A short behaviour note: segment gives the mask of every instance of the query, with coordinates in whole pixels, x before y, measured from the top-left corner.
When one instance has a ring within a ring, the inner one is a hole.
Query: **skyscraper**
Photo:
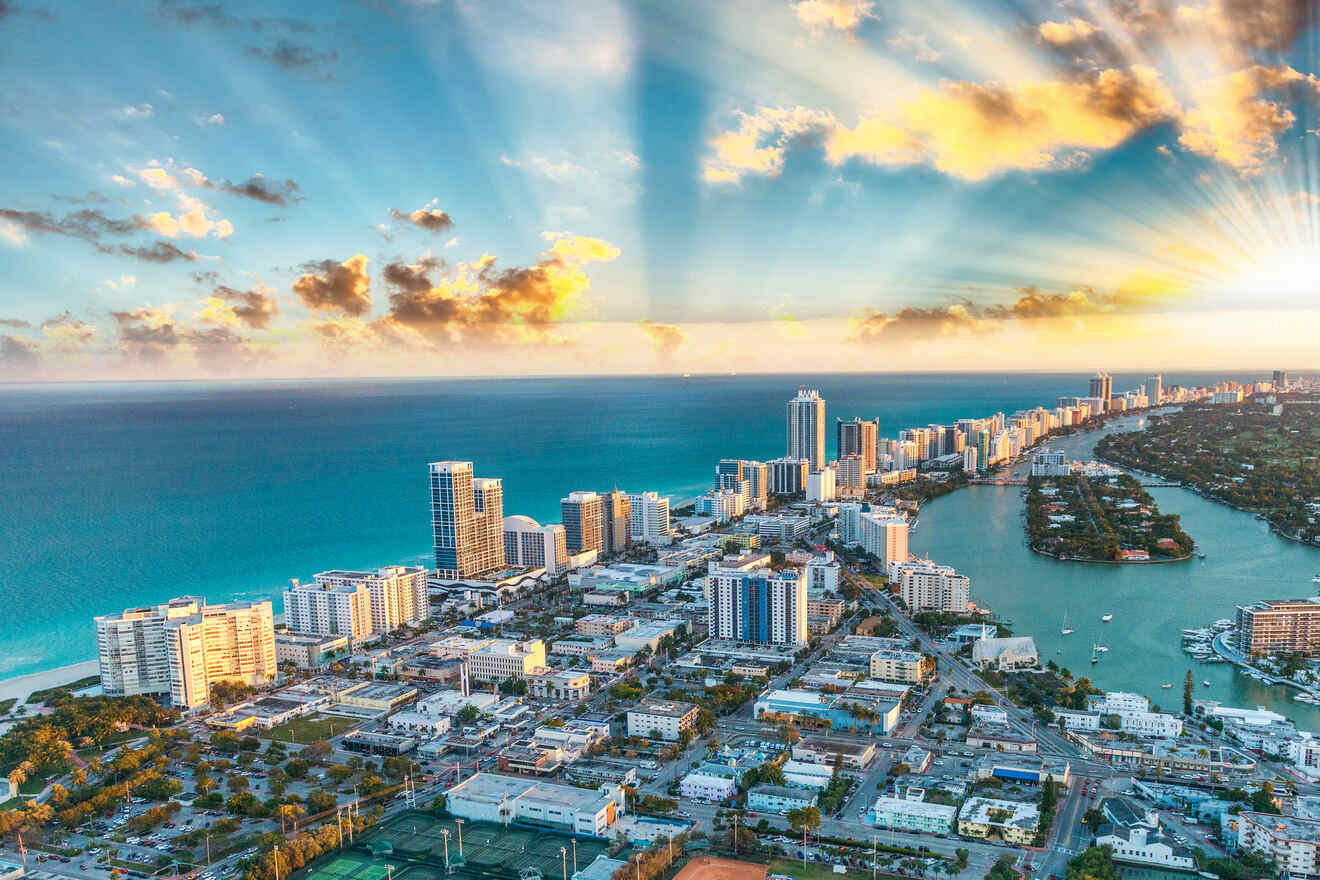
[[[826,462],[825,443],[825,401],[816,390],[800,389],[798,395],[787,403],[787,458],[805,458],[808,462],[808,470],[813,472],[821,469]]]
[[[240,602],[201,607],[193,615],[168,619],[163,625],[169,669],[171,706],[190,710],[209,702],[209,687],[219,681],[234,682],[256,687],[273,681],[277,673],[274,639],[272,604],[269,600],[260,602]]]
[[[1109,410],[1109,402],[1112,395],[1112,378],[1106,371],[1100,370],[1090,381],[1090,397],[1099,399],[1105,411]]]
[[[567,546],[569,553],[576,554],[592,551],[603,552],[605,547],[602,526],[602,499],[593,491],[574,491],[561,500],[561,510]]]
[[[601,520],[603,552],[608,553],[623,552],[631,546],[631,504],[628,495],[616,489],[601,495]]]
[[[777,495],[798,495],[805,492],[808,469],[808,461],[803,458],[785,457],[768,462],[769,473],[770,491]]]
[[[1163,392],[1162,375],[1156,374],[1147,378],[1145,382],[1145,390],[1149,406],[1158,406],[1163,396]]]
[[[544,568],[549,575],[558,576],[567,570],[568,557],[565,528],[561,524],[542,526],[530,517],[514,515],[504,518],[504,534],[506,561],[511,564],[533,568]]]
[[[878,422],[855,418],[849,421],[838,420],[837,425],[837,455],[840,460],[851,454],[861,455],[863,472],[868,474],[876,471],[876,450],[878,434]]]
[[[502,569],[505,564],[503,535],[502,486],[500,479],[474,478],[472,462],[442,461],[429,464],[434,547],[437,575],[442,578],[457,579],[475,577]]]
[[[637,493],[631,493],[627,496],[630,506],[630,533],[632,542],[650,544],[668,544],[671,535],[670,527],[669,498],[652,491]]]
[[[161,605],[133,608],[119,613],[95,617],[95,623],[102,692],[109,696],[129,696],[141,694],[168,694],[170,690],[170,669],[166,644],[165,625],[169,619],[189,617],[205,605],[205,600],[198,597],[179,597]]]
[[[1287,371],[1279,370],[1274,370],[1272,378],[1276,390],[1286,390],[1289,385],[1289,375]]]
[[[384,634],[406,625],[418,625],[430,618],[430,611],[426,568],[419,566],[389,566],[372,571],[334,570],[318,573],[313,577],[317,585],[333,589],[365,588],[370,606],[368,625],[371,633]],[[503,535],[501,522],[501,553],[499,567],[504,565],[502,550]]]

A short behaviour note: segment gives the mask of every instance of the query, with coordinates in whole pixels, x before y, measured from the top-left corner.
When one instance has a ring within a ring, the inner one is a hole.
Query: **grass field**
[[[777,874],[791,877],[795,880],[825,880],[846,876],[858,876],[859,872],[855,870],[850,870],[848,875],[835,874],[832,866],[814,862],[808,862],[804,868],[802,860],[784,859],[777,859],[770,862],[768,866],[768,874]],[[863,872],[869,877],[870,871]]]
[[[34,704],[42,701],[56,691],[61,690],[75,691],[90,687],[100,682],[100,675],[93,675],[59,686],[34,691],[27,698],[26,703]]]
[[[305,744],[343,733],[360,722],[354,719],[341,716],[323,715],[315,715],[296,719],[272,728],[261,735],[268,739]]]

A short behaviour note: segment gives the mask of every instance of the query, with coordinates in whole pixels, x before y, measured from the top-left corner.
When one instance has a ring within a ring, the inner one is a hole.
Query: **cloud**
[[[1294,86],[1304,86],[1314,93],[1318,82],[1314,76],[1305,76],[1288,66],[1270,67],[1257,65],[1205,81],[1196,90],[1191,104],[1181,116],[1179,143],[1186,149],[1224,164],[1247,176],[1258,173],[1278,152],[1278,136],[1294,124],[1296,116],[1279,101],[1264,97],[1265,93],[1283,92]]]
[[[460,264],[454,276],[433,281],[434,274],[443,271],[443,263],[432,259],[416,264],[395,263],[385,266],[384,279],[393,289],[388,316],[376,323],[378,332],[414,336],[438,346],[478,340],[489,343],[514,343],[532,340],[552,341],[551,326],[567,316],[591,285],[583,267],[587,263],[613,261],[620,250],[600,239],[549,233],[554,243],[533,266],[497,270],[494,258],[487,255],[474,263]]]
[[[12,246],[22,246],[28,243],[28,237],[23,226],[11,220],[7,219],[0,223],[0,239]]]
[[[223,218],[213,219],[209,216],[210,210],[204,203],[193,197],[180,193],[179,200],[184,209],[176,216],[167,211],[157,212],[141,218],[142,226],[168,238],[184,236],[195,238],[203,238],[210,235],[222,239],[229,237],[234,231],[231,222]]]
[[[360,253],[341,263],[329,259],[309,265],[306,272],[293,283],[293,290],[307,307],[315,311],[338,311],[350,316],[360,316],[367,313],[372,305],[370,290],[370,278],[367,272],[368,258]]]
[[[316,73],[333,64],[338,58],[338,52],[333,50],[322,51],[307,45],[281,39],[274,47],[268,48],[250,46],[245,49],[246,56],[261,60],[286,71]]]
[[[101,282],[102,285],[112,290],[128,289],[136,285],[137,277],[132,275],[122,275],[117,279],[108,279]]]
[[[119,350],[130,359],[140,360],[161,368],[180,350],[190,351],[200,366],[211,372],[227,372],[239,365],[253,360],[253,355],[246,345],[246,339],[228,327],[195,328],[178,321],[169,310],[148,304],[140,308],[111,313],[117,325]]]
[[[855,32],[863,20],[874,17],[874,3],[869,0],[799,0],[792,4],[793,12],[800,23],[813,30],[834,29],[850,34]]]
[[[198,117],[195,123],[200,127],[209,127],[224,126],[228,123],[222,114],[216,113],[208,116]]]
[[[0,366],[16,372],[27,371],[38,366],[40,362],[40,357],[37,344],[33,341],[25,338],[9,334],[2,334],[0,338]]]
[[[889,47],[910,56],[921,62],[928,63],[934,63],[940,61],[945,54],[935,49],[930,45],[928,37],[924,34],[913,33],[906,31],[900,31],[886,42]]]
[[[65,350],[81,348],[89,343],[97,334],[97,328],[76,317],[69,310],[61,314],[46,320],[41,325],[42,332],[58,347]]]
[[[230,14],[221,3],[208,3],[191,6],[180,6],[170,0],[160,0],[157,10],[158,15],[163,23],[183,27],[209,27],[217,29],[241,29],[259,32],[309,33],[318,30],[313,23],[286,17],[240,17]]]
[[[865,310],[854,319],[853,340],[858,342],[911,341],[971,332],[986,332],[994,328],[981,317],[980,309],[970,303],[956,303],[945,307],[904,307],[892,315],[876,310]]]
[[[924,163],[954,177],[976,182],[1007,171],[1034,171],[1072,168],[1092,150],[1110,149],[1175,113],[1178,104],[1152,68],[1135,68],[1130,71],[1110,69],[1069,79],[1005,84],[950,81],[917,94],[890,114],[867,117],[850,129],[828,112],[803,108],[760,108],[755,114],[740,113],[738,128],[715,137],[704,171],[707,182],[736,182],[746,173],[779,175],[789,148],[805,143],[823,143],[827,161],[837,166],[853,159],[889,168]]]
[[[123,117],[127,119],[144,119],[152,117],[155,109],[153,105],[149,103],[141,103],[134,105],[129,105],[122,108],[120,112]]]
[[[118,250],[120,254],[147,262],[164,264],[182,260],[195,263],[199,258],[195,251],[184,251],[172,243],[162,240],[157,240],[153,245],[142,247],[131,247],[127,245],[120,245]]]
[[[251,290],[243,291],[223,285],[215,287],[212,296],[207,298],[205,307],[197,318],[203,322],[223,326],[243,326],[253,329],[266,329],[280,313],[277,303],[270,289],[259,286]]]
[[[299,197],[300,189],[297,183],[291,179],[280,181],[271,181],[260,174],[254,174],[247,182],[237,184],[226,181],[222,181],[218,188],[222,191],[268,204],[283,206]]]
[[[668,360],[673,357],[686,341],[686,334],[683,329],[675,325],[658,323],[645,319],[637,324],[651,340],[657,356],[664,360]]]
[[[0,220],[6,221],[18,227],[21,232],[40,235],[51,234],[70,237],[97,244],[104,235],[129,235],[144,228],[139,218],[120,219],[107,217],[104,213],[96,209],[82,209],[57,218],[50,213],[12,209],[0,209]]]
[[[121,186],[128,187],[136,186],[136,183],[130,179],[120,174],[115,174],[111,176],[111,180],[115,183]]]
[[[1084,19],[1075,17],[1065,22],[1047,21],[1040,24],[1038,28],[1039,37],[1045,42],[1056,47],[1068,47],[1088,41],[1099,32],[1098,28],[1090,22]]]
[[[453,227],[454,223],[449,214],[428,205],[427,207],[409,212],[402,212],[393,208],[390,213],[393,219],[409,223],[420,228],[439,234],[447,231]]]
[[[4,318],[0,318],[0,327],[5,327],[15,329],[26,329],[32,326],[30,322],[20,319]]]

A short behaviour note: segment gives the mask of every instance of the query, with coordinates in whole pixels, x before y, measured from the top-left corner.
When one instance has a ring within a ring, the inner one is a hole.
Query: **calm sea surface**
[[[306,579],[319,570],[429,561],[428,460],[473,459],[478,475],[503,477],[506,511],[557,523],[559,498],[573,489],[657,490],[684,499],[704,491],[720,456],[772,458],[784,452],[784,404],[800,384],[798,376],[740,377],[127,384],[0,386],[0,667],[0,675],[22,674],[93,658],[92,615],[194,592],[216,602],[234,598],[277,598],[291,576]],[[1308,593],[1320,554],[1280,542],[1251,519],[1170,489],[1159,501],[1183,516],[1211,559],[1180,569],[1065,568],[1033,556],[1023,549],[1016,490],[974,489],[933,505],[923,517],[916,544],[971,574],[975,595],[1011,617],[1052,655],[1060,614],[1070,610],[1078,629],[1065,660],[1080,670],[1102,605],[1117,616],[1105,634],[1112,653],[1098,671],[1106,684],[1136,687],[1177,677],[1185,666],[1177,645],[1177,629],[1230,614],[1234,600]],[[1086,394],[1086,374],[815,375],[805,382],[827,398],[828,418],[877,417],[884,435],[905,427],[1054,403],[1057,396]],[[1201,384],[1223,375],[1166,374],[1165,383]],[[1197,669],[1227,696],[1227,668]],[[1253,684],[1244,701],[1266,701],[1267,690]],[[1142,376],[1119,375],[1115,389],[1134,387]]]

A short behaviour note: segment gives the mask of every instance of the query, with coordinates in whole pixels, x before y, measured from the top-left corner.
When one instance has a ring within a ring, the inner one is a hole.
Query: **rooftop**
[[[628,712],[667,717],[681,718],[697,708],[694,704],[675,701],[660,701],[653,700],[642,702],[630,708]]]

